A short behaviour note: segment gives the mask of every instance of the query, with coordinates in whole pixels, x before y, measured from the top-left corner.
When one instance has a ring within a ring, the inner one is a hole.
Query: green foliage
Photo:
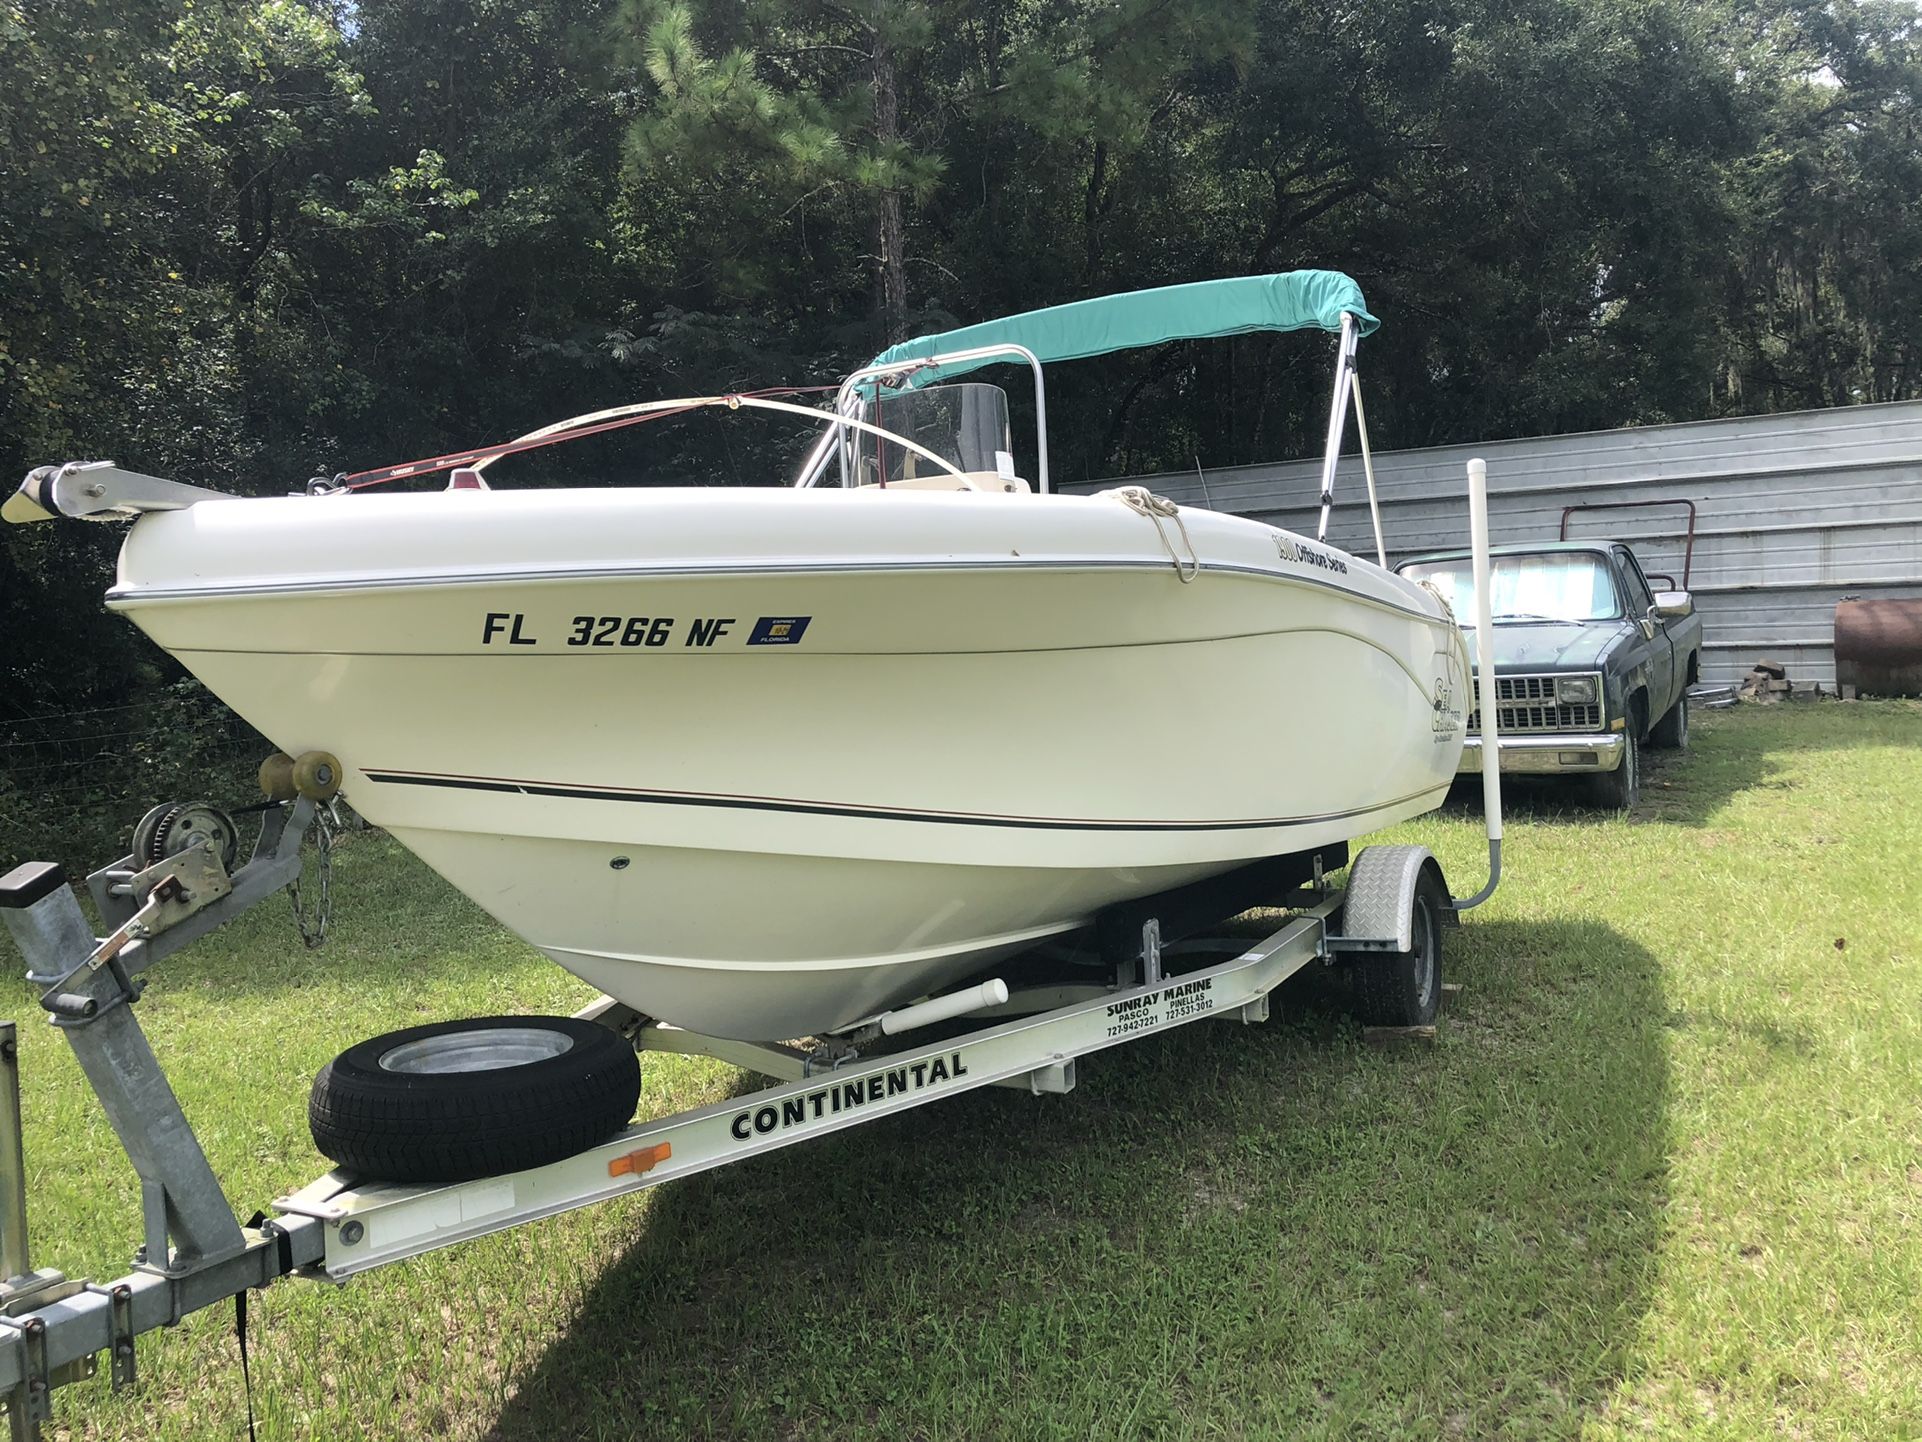
[[[1370,409],[1382,445],[1417,444],[1911,396],[1922,382],[1922,237],[1918,22],[1912,4],[1581,0],[1325,7],[1287,0],[366,0],[346,8],[324,0],[0,0],[0,478],[48,461],[87,456],[253,492],[519,432],[564,414],[643,396],[830,379],[896,335],[1112,290],[1315,263],[1356,273],[1388,326],[1367,351]],[[1313,446],[1327,392],[1326,355],[1300,340],[1253,336],[1065,367],[1052,381],[1056,475],[1087,477],[1295,455]],[[175,675],[136,634],[96,610],[113,538],[9,528],[0,539],[0,716],[118,701]],[[706,417],[508,462],[502,480],[776,481],[799,441],[781,430],[775,465],[758,469],[723,426]]]
[[[230,810],[259,800],[258,764],[275,749],[195,681],[151,686],[139,702],[16,720],[0,718],[0,874],[27,860],[55,860],[78,878],[124,854],[134,826],[153,804],[203,800]]]

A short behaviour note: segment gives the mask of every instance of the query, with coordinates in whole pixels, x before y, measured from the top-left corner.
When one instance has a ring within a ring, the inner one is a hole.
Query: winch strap
[[[243,1376],[243,1385],[246,1404],[249,1442],[257,1442],[256,1423],[252,1395],[247,1326],[247,1290],[243,1288],[235,1294],[235,1324]]]
[[[252,1396],[247,1316],[247,1290],[243,1288],[235,1294],[235,1326],[243,1374],[243,1383],[247,1409],[249,1442],[256,1442],[256,1422]],[[293,1239],[287,1231],[269,1221],[264,1211],[257,1210],[245,1225],[250,1229],[256,1229],[273,1238],[276,1244],[277,1263],[276,1276],[288,1276],[293,1270]]]

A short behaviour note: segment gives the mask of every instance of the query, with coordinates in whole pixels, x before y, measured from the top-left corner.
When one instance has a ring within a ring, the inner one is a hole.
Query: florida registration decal
[[[757,620],[747,640],[747,645],[792,645],[800,642],[811,620],[810,616],[764,617]]]

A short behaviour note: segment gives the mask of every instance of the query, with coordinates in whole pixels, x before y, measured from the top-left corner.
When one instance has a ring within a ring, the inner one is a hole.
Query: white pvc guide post
[[[1459,911],[1479,904],[1492,894],[1499,880],[1502,833],[1498,707],[1493,650],[1490,550],[1485,460],[1476,457],[1467,463],[1478,670],[1479,710],[1484,812],[1490,855],[1489,883],[1472,898],[1455,902]]]

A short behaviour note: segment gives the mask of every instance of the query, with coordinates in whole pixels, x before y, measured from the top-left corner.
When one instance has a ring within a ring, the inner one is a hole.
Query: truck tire
[[[1689,699],[1685,689],[1674,705],[1656,724],[1650,733],[1649,742],[1652,747],[1675,750],[1686,750],[1689,736]]]
[[[1593,778],[1594,796],[1599,807],[1615,811],[1629,811],[1639,802],[1641,782],[1641,760],[1636,717],[1631,716],[1624,737],[1624,750],[1620,765],[1613,771],[1596,773]]]
[[[341,1166],[366,1177],[397,1182],[455,1182],[557,1162],[608,1138],[632,1118],[640,1092],[639,1057],[623,1037],[592,1022],[554,1016],[496,1016],[430,1024],[387,1033],[351,1046],[319,1071],[310,1094],[309,1125],[317,1150]]]
[[[1399,1027],[1433,1025],[1438,1014],[1442,981],[1442,913],[1449,905],[1449,895],[1433,862],[1422,867],[1414,885],[1407,952],[1361,953],[1354,966],[1358,1018],[1364,1025]]]

